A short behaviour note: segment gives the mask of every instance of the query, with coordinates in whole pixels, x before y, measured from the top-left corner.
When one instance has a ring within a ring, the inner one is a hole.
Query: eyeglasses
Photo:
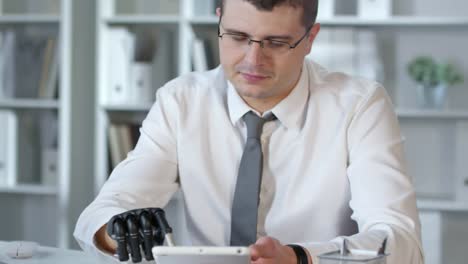
[[[240,33],[220,33],[221,24],[219,24],[218,29],[218,36],[223,42],[226,47],[230,49],[241,49],[245,51],[253,42],[258,43],[263,50],[266,55],[278,55],[283,54],[287,52],[292,49],[296,48],[301,42],[308,34],[312,26],[308,27],[304,35],[297,41],[292,45],[287,42],[268,38],[261,40],[257,40],[251,39],[248,35]]]

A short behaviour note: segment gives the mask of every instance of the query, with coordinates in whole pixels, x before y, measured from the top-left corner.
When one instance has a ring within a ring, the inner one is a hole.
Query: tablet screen
[[[221,263],[226,264],[250,264],[250,255],[248,247],[170,247],[165,247],[157,246],[152,249],[156,263],[161,264],[184,264],[188,263],[195,264],[217,264]]]

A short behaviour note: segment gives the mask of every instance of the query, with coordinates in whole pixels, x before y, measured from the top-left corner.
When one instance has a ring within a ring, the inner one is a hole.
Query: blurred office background
[[[217,0],[0,0],[0,240],[32,240],[48,246],[77,248],[72,233],[78,215],[95,196],[113,168],[135,144],[140,123],[153,102],[156,89],[169,80],[183,73],[213,69],[219,62],[217,47],[217,19],[214,15]],[[406,141],[408,168],[415,184],[423,229],[423,240],[427,263],[466,263],[468,236],[468,174],[465,158],[468,153],[468,16],[468,2],[461,0],[320,0],[319,21],[323,26],[309,57],[328,68],[377,80],[384,85],[393,101]],[[181,214],[179,196],[170,203],[172,217]]]

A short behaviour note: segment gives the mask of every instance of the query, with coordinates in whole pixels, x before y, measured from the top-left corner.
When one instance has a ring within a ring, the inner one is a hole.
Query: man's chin
[[[259,99],[266,98],[270,95],[271,85],[268,80],[265,80],[261,82],[253,84],[248,82],[247,82],[241,78],[237,78],[232,81],[232,83],[238,94],[244,97],[258,98]]]
[[[247,88],[243,87],[236,90],[241,97],[245,98],[258,99],[265,99],[269,97],[270,97],[270,94],[268,92],[257,89],[253,89],[250,87],[246,89]]]

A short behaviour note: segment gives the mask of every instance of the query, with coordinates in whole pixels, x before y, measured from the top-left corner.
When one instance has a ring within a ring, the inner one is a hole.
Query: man
[[[319,254],[338,249],[343,237],[347,236],[351,248],[377,249],[387,237],[388,263],[423,263],[419,223],[412,184],[404,169],[402,139],[392,106],[384,90],[379,84],[338,73],[329,72],[304,57],[309,53],[321,26],[315,22],[317,2],[312,0],[267,1],[251,0],[225,0],[217,12],[219,19],[219,40],[221,67],[207,73],[195,73],[175,79],[158,90],[156,101],[142,125],[140,138],[135,148],[122,163],[118,165],[96,199],[80,216],[75,233],[76,239],[86,248],[98,248],[104,252],[115,252],[115,244],[106,234],[105,225],[112,216],[135,208],[164,207],[178,188],[184,193],[187,225],[194,245],[230,245],[241,230],[234,228],[241,215],[237,216],[237,199],[243,194],[240,186],[249,186],[241,176],[252,173],[245,168],[247,147],[251,131],[246,116],[264,117],[263,130],[256,140],[261,143],[260,179],[254,239],[251,247],[252,263],[297,263],[296,251],[286,244],[296,244],[307,253],[308,263],[317,263]]]

